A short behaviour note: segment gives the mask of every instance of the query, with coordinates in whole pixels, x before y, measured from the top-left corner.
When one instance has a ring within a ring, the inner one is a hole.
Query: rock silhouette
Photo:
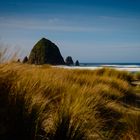
[[[75,63],[75,66],[80,66],[78,59]]]
[[[29,57],[25,56],[22,62],[25,63],[29,62],[28,61],[28,58]]]
[[[58,47],[52,42],[49,40],[45,38],[42,38],[41,40],[37,42],[31,51],[30,55],[29,56],[29,63],[34,64],[40,65],[43,64],[61,65],[64,65],[65,63],[61,54]]]
[[[73,60],[71,56],[68,56],[65,61],[66,65],[71,66],[69,65],[74,65],[74,64]]]

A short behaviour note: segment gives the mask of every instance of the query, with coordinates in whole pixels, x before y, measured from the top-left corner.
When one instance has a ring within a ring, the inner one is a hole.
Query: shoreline
[[[140,72],[140,67],[115,67],[101,66],[85,66],[87,67],[81,66],[64,66],[60,65],[62,66],[52,66],[58,68],[71,69],[76,69],[89,70],[94,70],[98,69],[107,68],[115,69],[121,71],[135,72]]]

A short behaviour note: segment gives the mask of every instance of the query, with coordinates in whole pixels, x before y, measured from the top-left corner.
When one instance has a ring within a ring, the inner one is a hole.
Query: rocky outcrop
[[[29,62],[28,61],[28,58],[29,57],[25,56],[22,62],[25,63]]]
[[[29,63],[34,64],[39,64],[37,65],[45,64],[60,65],[64,65],[65,63],[61,54],[58,47],[52,42],[49,40],[45,38],[42,38],[41,40],[37,42],[37,43],[33,48],[31,51],[30,55],[29,56]]]
[[[75,63],[75,66],[80,66],[78,59]]]
[[[74,64],[73,60],[71,56],[68,56],[65,61],[66,65],[70,66],[73,65],[74,65]]]

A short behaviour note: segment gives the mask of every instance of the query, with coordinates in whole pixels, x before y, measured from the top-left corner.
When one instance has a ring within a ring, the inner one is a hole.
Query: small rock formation
[[[27,63],[28,62],[28,58],[29,57],[25,56],[22,62],[23,63]]]
[[[74,65],[74,63],[71,56],[68,56],[65,61],[66,65],[71,66],[69,65]]]
[[[78,59],[75,63],[75,66],[80,66]]]
[[[45,38],[42,38],[41,40],[37,42],[37,43],[33,48],[31,51],[30,55],[29,56],[29,63],[34,64],[39,64],[37,65],[45,64],[60,65],[64,65],[65,63],[61,54],[58,47],[53,43],[49,40]]]
[[[17,62],[20,63],[20,59],[18,59]]]

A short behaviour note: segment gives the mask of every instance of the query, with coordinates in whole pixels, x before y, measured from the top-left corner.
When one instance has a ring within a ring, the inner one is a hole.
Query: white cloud
[[[8,28],[13,29],[17,29],[21,28],[19,29],[38,30],[44,30],[53,31],[70,32],[97,32],[112,31],[112,29],[106,28],[95,26],[82,25],[79,21],[79,25],[77,24],[73,24],[75,23],[71,24],[65,23],[65,21],[61,19],[57,18],[51,18],[44,20],[28,19],[13,19],[9,18],[11,19],[2,19],[0,23],[0,28],[4,28],[6,29]],[[114,28],[113,30],[115,30]]]

